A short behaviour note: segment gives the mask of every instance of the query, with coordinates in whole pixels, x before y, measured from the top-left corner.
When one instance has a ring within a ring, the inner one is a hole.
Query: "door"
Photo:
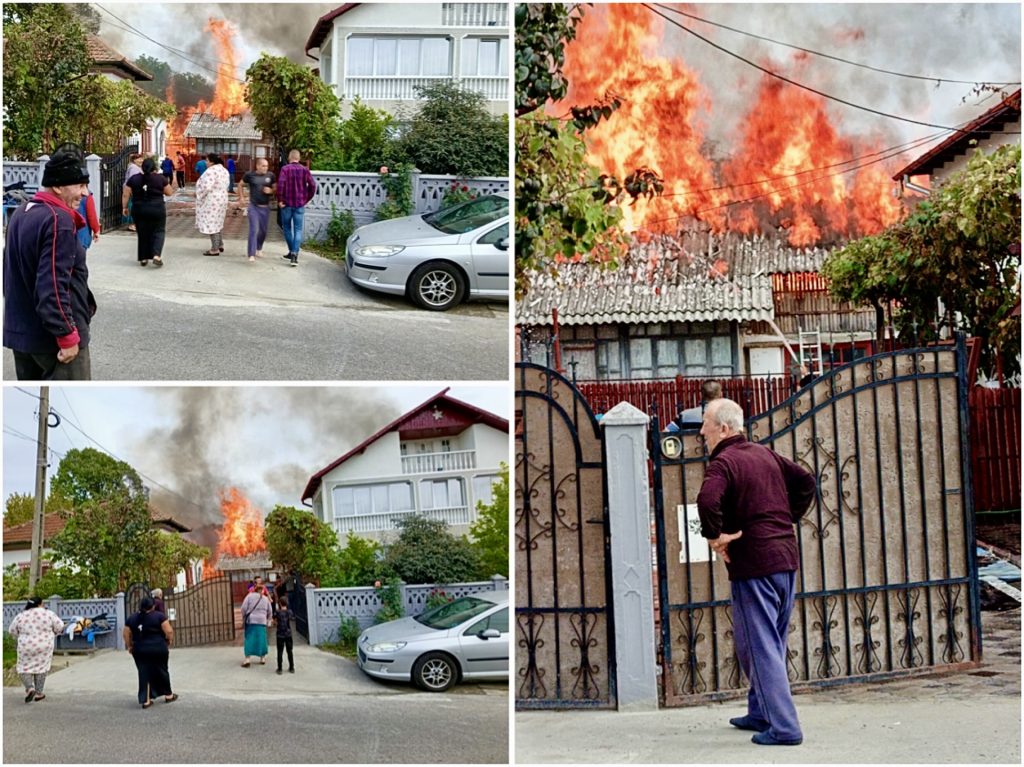
[[[464,673],[468,676],[472,675],[503,676],[509,672],[509,612],[506,606],[476,621],[463,631],[460,637],[460,644],[465,662]],[[497,630],[501,636],[493,638],[481,638],[479,634],[489,629]]]
[[[472,257],[478,291],[477,295],[496,297],[507,296],[509,289],[509,251],[508,247],[509,223],[504,221],[478,237],[471,246]]]

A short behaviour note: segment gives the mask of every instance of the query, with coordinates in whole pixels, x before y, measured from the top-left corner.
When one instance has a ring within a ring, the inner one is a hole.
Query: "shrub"
[[[336,207],[332,202],[332,216],[327,225],[325,242],[329,246],[343,251],[346,246],[347,240],[355,230],[356,226],[354,216],[351,211],[347,210],[338,211]]]
[[[387,194],[388,199],[377,208],[376,215],[377,220],[384,220],[412,215],[415,208],[413,197],[411,175],[414,166],[407,163],[401,163],[391,169],[385,166],[381,168],[379,175],[380,182]]]
[[[454,180],[443,196],[441,207],[449,207],[475,199],[480,195],[460,180]]]
[[[379,596],[383,605],[375,617],[375,623],[383,623],[404,617],[404,609],[399,579],[389,579],[385,585],[379,588]]]
[[[454,597],[443,590],[433,589],[428,596],[425,605],[426,609],[430,610],[448,603],[454,601]]]
[[[340,623],[338,635],[339,643],[353,646],[354,647],[362,630],[356,617],[342,615],[340,619]]]

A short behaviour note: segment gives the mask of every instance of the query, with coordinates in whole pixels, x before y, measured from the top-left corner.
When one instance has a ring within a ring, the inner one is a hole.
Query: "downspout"
[[[802,364],[802,361],[792,347],[781,330],[776,324],[772,318],[766,318],[767,323],[771,327],[782,342],[786,349],[790,354],[795,363],[799,365]]]
[[[901,183],[904,187],[927,197],[931,195],[931,190],[916,184],[910,181],[910,176],[904,173]]]

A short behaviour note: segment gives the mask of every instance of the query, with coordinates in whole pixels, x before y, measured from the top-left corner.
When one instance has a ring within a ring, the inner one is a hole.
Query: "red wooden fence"
[[[1021,390],[1017,388],[992,389],[983,387],[973,387],[969,397],[970,419],[971,458],[976,511],[1021,509]]]

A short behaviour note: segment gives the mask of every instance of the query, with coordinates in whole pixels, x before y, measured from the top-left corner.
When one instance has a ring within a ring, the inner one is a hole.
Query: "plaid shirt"
[[[298,163],[288,163],[281,168],[277,180],[276,192],[279,204],[285,207],[303,207],[310,201],[316,192],[317,186],[309,170],[304,166]]]

